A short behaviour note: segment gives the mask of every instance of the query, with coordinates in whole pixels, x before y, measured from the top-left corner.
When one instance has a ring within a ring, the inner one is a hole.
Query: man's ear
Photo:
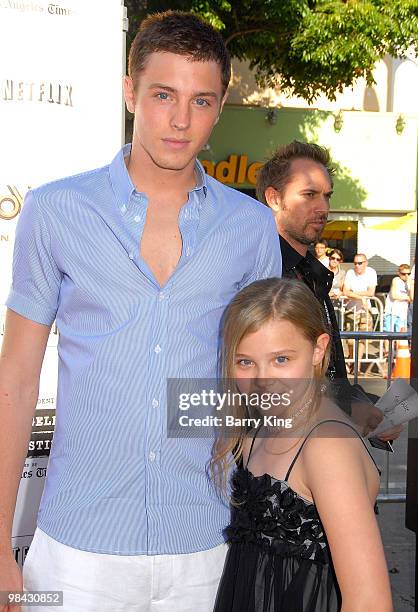
[[[268,205],[273,211],[275,214],[281,210],[281,197],[278,191],[274,187],[270,186],[265,190],[265,198]]]
[[[220,109],[219,107],[218,115],[215,121],[215,124],[217,124],[219,120],[220,116],[220,115],[222,112],[223,108],[228,96],[228,90],[224,95],[220,104]]]
[[[328,333],[323,333],[317,338],[316,343],[314,350],[312,364],[313,366],[321,364],[324,358],[326,351],[328,345],[330,341],[330,337]]]
[[[124,76],[123,83],[123,88],[125,101],[127,109],[131,113],[135,113],[135,93],[132,78],[128,76]]]

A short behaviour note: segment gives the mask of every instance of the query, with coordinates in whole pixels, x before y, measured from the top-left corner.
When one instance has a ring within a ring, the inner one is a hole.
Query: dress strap
[[[256,437],[261,427],[261,424],[256,430],[254,433],[254,435],[251,443],[249,452],[246,463],[244,467],[247,469],[250,458],[253,448]]]
[[[333,422],[340,423],[349,427],[355,432],[360,439],[379,473],[380,475],[380,471],[372,455],[366,445],[362,437],[356,429],[351,424],[335,419],[326,419],[316,424],[309,432],[303,441],[291,463],[285,477],[285,481],[287,481],[294,466],[304,446],[312,432],[318,427],[324,423]]]

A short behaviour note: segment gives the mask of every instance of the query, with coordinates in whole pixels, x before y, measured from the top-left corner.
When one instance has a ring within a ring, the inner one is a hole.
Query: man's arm
[[[410,297],[410,302],[413,302],[414,300],[414,282],[415,282],[412,278],[411,280],[408,284],[409,293]]]
[[[367,268],[366,273],[368,278],[367,291],[359,291],[358,294],[362,297],[374,297],[375,295],[376,287],[378,282],[377,279],[377,275],[376,271],[372,268]]]
[[[414,296],[415,278],[415,263],[412,269],[407,283],[410,295],[411,302],[415,301],[414,300]]]
[[[391,285],[390,294],[393,300],[411,302],[410,294],[406,294],[405,291],[401,291],[405,288],[405,283],[400,281],[399,277],[395,277],[392,281]],[[409,288],[407,285],[408,290],[409,292]]]
[[[352,270],[349,270],[346,274],[344,281],[343,287],[342,291],[345,296],[352,299],[361,299],[367,297],[374,297],[377,284],[377,278],[376,274],[371,272],[368,279],[369,283],[366,291],[353,291],[351,286]]]
[[[40,324],[29,320],[8,309],[0,361],[0,487],[1,491],[0,500],[0,591],[11,590],[21,590],[22,585],[20,572],[14,560],[11,544],[11,534],[17,494],[23,465],[26,457],[32,426],[32,420],[38,396],[40,372],[50,330],[50,326]],[[0,605],[0,612],[4,612],[7,608]]]
[[[345,297],[354,298],[360,297],[357,294],[352,291],[351,286],[350,279],[350,275],[348,271],[344,280],[342,291]]]
[[[372,297],[376,294],[375,293],[376,286],[369,286],[366,291],[360,291],[354,292],[349,289],[346,285],[344,285],[343,292],[347,297],[355,299],[360,299],[364,297]]]

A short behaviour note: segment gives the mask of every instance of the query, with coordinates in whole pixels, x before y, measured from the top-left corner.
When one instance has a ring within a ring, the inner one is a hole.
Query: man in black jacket
[[[334,172],[328,151],[318,145],[295,141],[287,145],[280,147],[273,156],[260,170],[257,183],[257,196],[259,200],[270,207],[274,212],[281,245],[283,272],[284,277],[300,279],[307,284],[323,307],[329,324],[332,338],[330,363],[327,375],[332,380],[336,400],[342,409],[351,414],[354,420],[362,424],[364,433],[374,429],[381,420],[381,412],[364,398],[365,402],[360,403],[353,398],[362,392],[357,387],[354,391],[347,378],[344,355],[336,317],[329,295],[333,279],[333,273],[320,263],[308,250],[309,245],[318,241],[326,223],[329,210],[329,204],[333,189],[332,176]],[[384,441],[398,437],[403,428],[393,428],[378,437]]]

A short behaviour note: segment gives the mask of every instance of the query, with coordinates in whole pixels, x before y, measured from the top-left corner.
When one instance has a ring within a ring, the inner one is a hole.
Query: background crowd
[[[378,297],[383,301],[384,315],[381,326],[384,331],[392,331],[397,332],[410,330],[412,321],[411,315],[414,293],[415,263],[411,266],[406,262],[398,266],[397,275],[393,277],[388,294],[375,294],[378,283],[377,273],[368,263],[367,256],[363,253],[355,253],[353,267],[344,263],[344,254],[339,248],[330,248],[324,239],[314,245],[314,250],[316,258],[335,275],[329,294],[338,313],[341,328],[369,330],[373,328],[373,322],[370,298]],[[348,314],[346,325],[342,326],[341,310]]]
[[[335,275],[329,294],[333,304],[340,330],[353,331],[361,331],[410,332],[412,327],[412,314],[414,294],[415,262],[411,267],[407,262],[398,266],[397,275],[392,278],[388,292],[376,292],[378,281],[376,270],[369,266],[367,256],[363,253],[355,253],[352,268],[350,264],[344,264],[344,254],[339,248],[330,248],[324,239],[314,244],[314,252],[317,259]],[[347,368],[349,372],[353,372],[353,342],[347,342],[347,353],[348,359]],[[359,361],[363,359],[365,348],[365,342],[359,342]],[[388,341],[384,342],[384,354],[388,354]]]

